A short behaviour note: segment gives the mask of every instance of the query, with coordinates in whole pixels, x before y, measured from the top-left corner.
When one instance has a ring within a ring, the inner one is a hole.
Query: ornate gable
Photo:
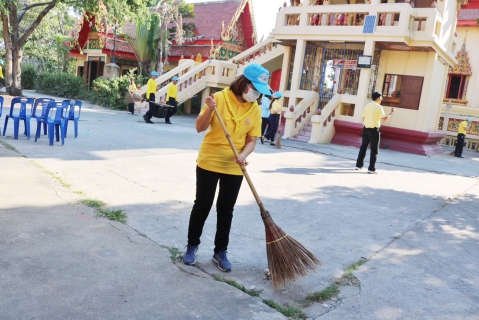
[[[471,76],[472,72],[472,69],[469,60],[468,54],[466,50],[466,44],[464,43],[461,48],[461,50],[457,52],[456,59],[458,60],[458,64],[453,67],[455,68],[449,67],[449,74],[457,74]]]

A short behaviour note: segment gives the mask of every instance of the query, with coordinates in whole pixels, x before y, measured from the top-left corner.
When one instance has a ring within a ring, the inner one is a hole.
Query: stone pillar
[[[364,107],[368,100],[368,90],[370,82],[371,76],[371,68],[361,68],[358,86],[357,97],[357,103],[355,107],[354,116],[353,115],[354,122],[362,123],[362,112]],[[375,42],[372,40],[366,40],[364,46],[364,50],[363,55],[369,55],[374,56]],[[372,90],[375,91],[375,88]]]
[[[294,60],[294,65],[293,72],[291,80],[291,91],[290,104],[296,105],[295,101],[296,97],[294,95],[297,90],[299,90],[303,70],[303,66],[304,58],[306,47],[306,40],[297,40],[297,42]]]
[[[202,107],[206,104],[205,100],[210,94],[210,87],[206,87],[202,92],[201,102],[200,111]]]
[[[114,63],[109,63],[108,65],[107,63],[104,67],[103,77],[107,79],[114,77],[118,77],[120,72],[120,67]]]
[[[183,112],[186,114],[190,114],[191,112],[191,110],[192,98],[189,99],[184,102],[184,108]]]
[[[286,46],[285,49],[283,56],[282,67],[282,74],[279,89],[280,91],[285,92],[287,89],[287,80],[289,76],[289,64],[291,59],[291,55],[292,49],[290,46]]]

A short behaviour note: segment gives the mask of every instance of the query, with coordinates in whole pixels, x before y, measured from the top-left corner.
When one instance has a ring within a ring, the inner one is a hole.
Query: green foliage
[[[334,297],[339,293],[339,290],[336,284],[332,284],[327,287],[321,291],[313,293],[308,295],[305,300],[308,302],[314,302],[312,301],[318,302],[325,301],[329,300]]]
[[[22,72],[21,76],[22,86],[25,89],[34,89],[36,77],[37,77],[37,72],[34,65],[32,64],[28,64],[24,66],[22,66]]]
[[[261,300],[267,305],[288,317],[295,319],[303,319],[307,317],[307,315],[302,311],[300,309],[293,306],[285,305],[283,306],[273,300],[263,300],[265,299]]]
[[[96,209],[101,208],[107,205],[108,204],[98,199],[86,198],[88,199],[83,199],[78,201],[78,203],[88,207]]]
[[[95,216],[97,217],[101,217],[106,218],[110,220],[117,221],[122,223],[126,223],[127,219],[127,215],[124,212],[124,210],[118,209],[106,209],[100,208],[95,210]]]
[[[83,82],[83,79],[74,75],[66,73],[50,73],[47,72],[43,73],[39,73],[36,78],[35,85],[35,90],[38,92],[61,97],[65,97],[77,99],[78,98],[83,98],[84,92],[86,87]]]
[[[127,106],[127,102],[125,100],[125,95],[128,89],[129,83],[129,77],[134,76],[133,71],[135,70],[130,70],[130,72],[124,76],[109,78],[111,79],[98,78],[93,81],[93,91],[90,97],[91,102],[107,107],[114,109],[126,110]],[[135,83],[141,85],[145,84],[148,79],[142,76],[135,76]]]

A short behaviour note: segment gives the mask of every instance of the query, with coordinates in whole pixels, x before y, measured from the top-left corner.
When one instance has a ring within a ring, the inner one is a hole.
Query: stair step
[[[304,126],[303,129],[303,131],[306,131],[311,132],[312,130],[312,126],[306,125],[308,126]]]
[[[303,142],[307,142],[311,139],[308,137],[304,137],[306,136],[297,135],[299,136],[296,136],[292,139],[294,140]]]
[[[309,131],[301,130],[299,135],[301,136],[310,137],[311,135],[311,131]]]

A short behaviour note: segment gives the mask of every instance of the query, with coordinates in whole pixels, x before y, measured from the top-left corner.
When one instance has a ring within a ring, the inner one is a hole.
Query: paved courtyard
[[[223,274],[211,261],[216,220],[214,210],[206,223],[195,268],[171,261],[171,252],[184,251],[189,217],[195,194],[195,161],[203,134],[196,133],[193,116],[173,116],[171,126],[159,119],[152,125],[143,123],[142,118],[84,103],[77,138],[73,138],[73,123],[63,146],[57,143],[51,148],[45,135],[37,142],[20,135],[19,140],[13,140],[13,122],[8,125],[6,136],[0,138],[0,288],[0,319],[281,319],[285,316],[266,305],[264,299],[296,307],[313,319],[479,319],[479,152],[465,152],[465,159],[451,157],[447,148],[443,154],[426,157],[380,149],[376,175],[354,170],[357,148],[334,145],[313,145],[283,139],[282,149],[258,143],[247,169],[265,205],[278,225],[314,252],[324,264],[317,272],[275,291],[263,274],[267,266],[264,229],[257,205],[245,181],[235,209],[228,256],[233,263],[233,272]],[[343,276],[347,268],[358,262],[363,263],[353,274],[358,279],[342,283],[337,297],[302,308],[301,304],[309,293],[320,292]],[[108,208],[121,209],[128,215],[126,224],[93,217],[93,209],[76,203],[86,197],[107,202]],[[217,276],[232,280],[249,290],[260,291],[259,297],[253,297],[219,280]],[[27,96],[41,96],[26,90]],[[3,131],[4,115],[0,124]]]

